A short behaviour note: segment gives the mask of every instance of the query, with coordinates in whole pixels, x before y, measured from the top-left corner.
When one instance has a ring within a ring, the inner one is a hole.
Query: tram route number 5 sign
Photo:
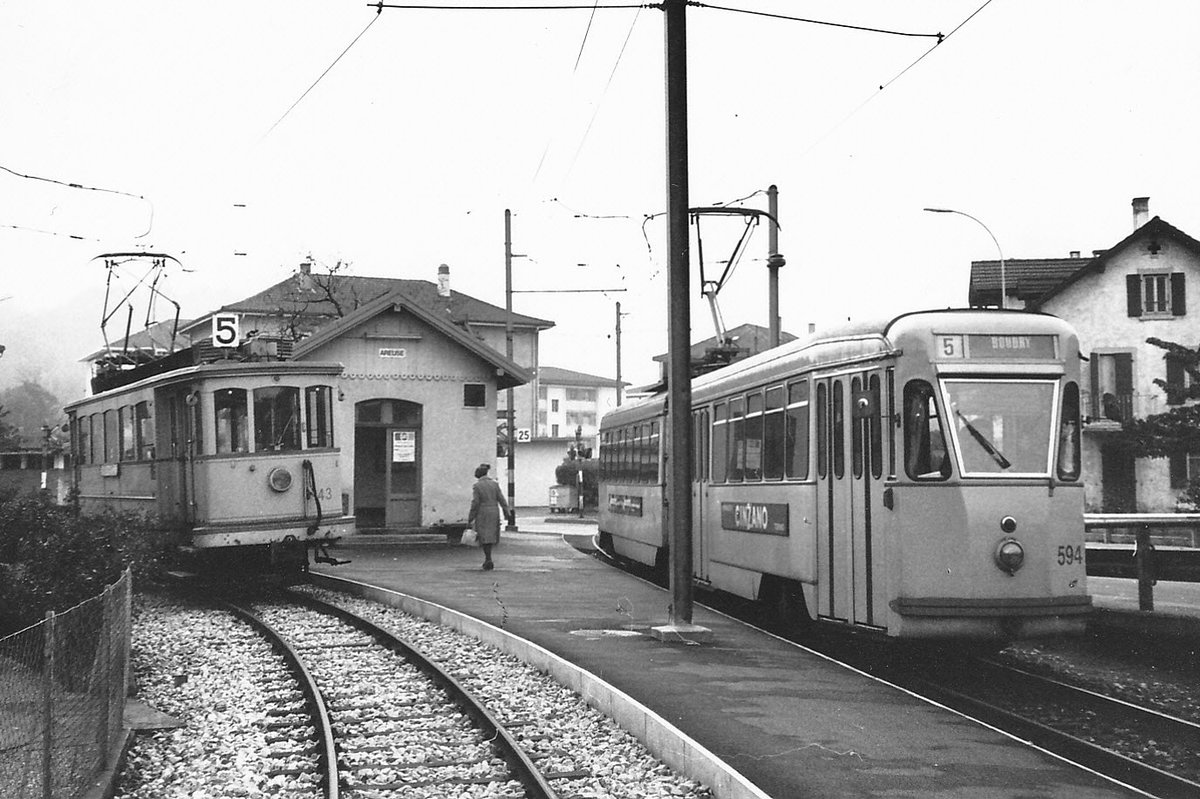
[[[237,314],[227,313],[218,313],[213,315],[211,337],[213,347],[231,348],[238,346],[240,339],[240,319]]]

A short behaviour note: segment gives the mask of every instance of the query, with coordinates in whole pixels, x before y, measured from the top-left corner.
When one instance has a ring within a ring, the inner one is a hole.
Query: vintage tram
[[[341,483],[340,454],[332,404],[337,398],[336,379],[342,371],[341,364],[283,360],[231,350],[215,355],[197,346],[94,383],[95,394],[66,406],[72,438],[74,500],[85,513],[107,508],[153,515],[166,534],[175,534],[181,548],[201,561],[286,570],[306,567],[309,554],[331,560],[324,547],[355,530]]]
[[[1076,335],[1063,320],[1044,314],[991,310],[948,310],[910,313],[879,323],[859,323],[800,339],[692,379],[692,567],[698,584],[769,603],[790,624],[821,620],[897,638],[995,640],[1081,632],[1091,609],[1084,567],[1083,487],[1080,469],[1080,357]],[[666,437],[665,393],[623,407],[604,416],[601,429],[600,544],[617,555],[647,564],[664,565],[671,529],[664,506]]]

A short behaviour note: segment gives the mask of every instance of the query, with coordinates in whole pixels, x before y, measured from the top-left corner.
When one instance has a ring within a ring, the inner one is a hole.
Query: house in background
[[[1200,242],[1156,216],[1149,219],[1149,198],[1133,199],[1133,232],[1106,250],[1094,250],[1089,259],[1073,251],[1068,258],[1004,260],[1004,282],[1008,308],[1024,308],[1056,315],[1075,326],[1085,358],[1081,388],[1084,420],[1083,457],[1086,504],[1088,512],[1167,512],[1175,510],[1178,496],[1191,478],[1200,477],[1200,453],[1183,457],[1135,460],[1107,443],[1125,420],[1166,412],[1181,400],[1153,383],[1157,378],[1182,389],[1185,373],[1179,362],[1167,357],[1166,351],[1146,342],[1153,337],[1195,348],[1200,339]],[[974,261],[971,268],[969,302],[972,307],[1000,306],[1001,262]]]
[[[554,485],[555,470],[577,445],[596,453],[598,449],[599,423],[604,414],[616,408],[621,401],[621,392],[626,384],[613,379],[550,366],[538,367],[533,381],[537,400],[537,413],[532,427],[524,428],[518,423],[517,428],[519,435],[514,451],[515,473],[515,499],[518,506],[542,506],[547,504],[550,487]],[[497,457],[496,474],[502,476],[507,468],[507,459],[502,453]],[[498,413],[502,424],[505,412],[502,395]]]

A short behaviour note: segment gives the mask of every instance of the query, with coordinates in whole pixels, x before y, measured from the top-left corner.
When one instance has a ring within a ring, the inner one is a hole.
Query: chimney
[[[1081,257],[1081,251],[1070,251],[1069,257],[1073,259],[1077,259]]]
[[[311,272],[312,265],[311,260],[305,260],[300,263],[297,275],[297,282],[300,289],[305,291],[314,289],[314,283],[312,279]]]
[[[449,266],[445,264],[441,264],[438,268],[438,277],[437,281],[438,289],[438,296],[445,298],[451,297],[450,280],[450,270]]]
[[[1134,231],[1143,226],[1149,219],[1149,197],[1140,197],[1132,199],[1133,225]]]

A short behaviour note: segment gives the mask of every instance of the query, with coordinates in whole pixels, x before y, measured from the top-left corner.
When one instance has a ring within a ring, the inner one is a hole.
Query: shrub
[[[555,470],[555,476],[556,484],[577,487],[580,471],[582,471],[583,479],[582,494],[585,507],[594,507],[598,505],[598,488],[599,466],[597,461],[592,459],[576,460],[567,458]]]
[[[169,542],[150,518],[134,514],[109,512],[94,516],[78,516],[71,508],[54,505],[44,496],[25,495],[10,498],[0,505],[0,630],[19,629],[41,620],[48,610],[61,611],[98,594],[118,579],[127,566],[133,569],[135,581],[155,579],[168,562]]]

